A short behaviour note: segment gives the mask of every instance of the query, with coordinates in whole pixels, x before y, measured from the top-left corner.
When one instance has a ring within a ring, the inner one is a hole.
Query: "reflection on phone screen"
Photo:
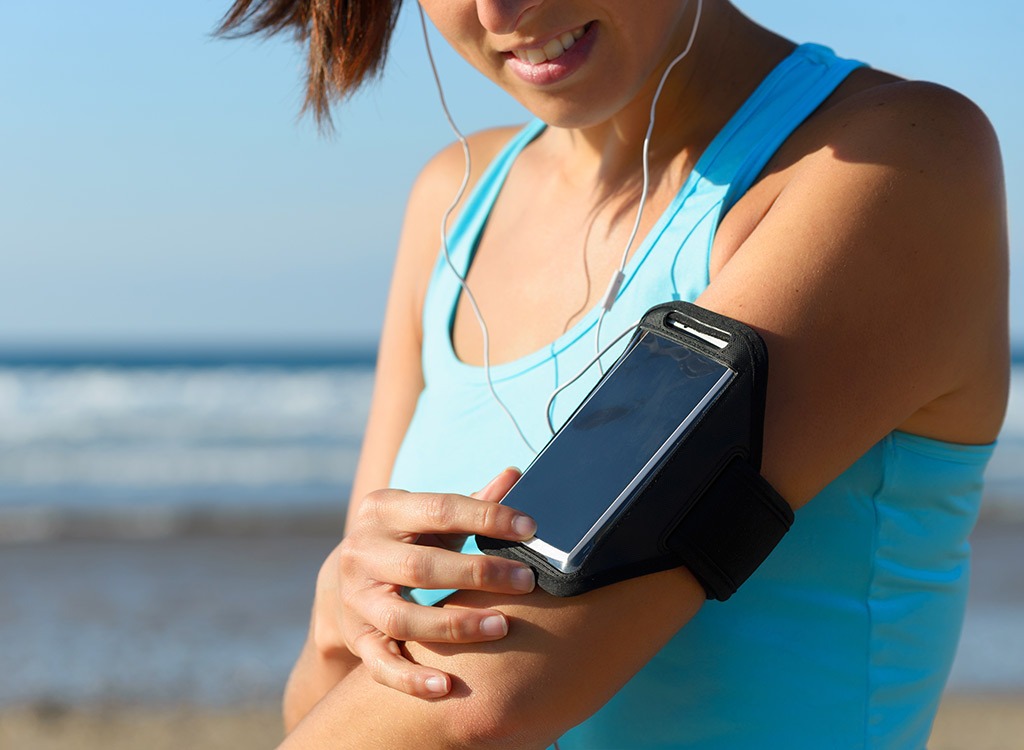
[[[672,446],[683,437],[697,415],[725,385],[733,374],[726,366],[652,332],[645,332],[602,380],[600,385],[538,456],[502,502],[530,514],[539,524],[535,539],[526,543],[566,571],[574,566],[574,556],[596,537],[602,527],[629,504],[630,494],[657,465]]]

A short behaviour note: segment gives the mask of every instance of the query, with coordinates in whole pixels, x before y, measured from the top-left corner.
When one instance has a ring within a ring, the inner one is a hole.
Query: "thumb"
[[[482,489],[472,494],[471,497],[488,502],[499,502],[520,477],[522,473],[514,467],[510,467],[505,469],[496,476]]]

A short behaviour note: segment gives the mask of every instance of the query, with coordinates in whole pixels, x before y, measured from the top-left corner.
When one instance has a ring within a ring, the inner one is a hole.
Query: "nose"
[[[516,30],[525,16],[532,10],[541,5],[544,0],[477,0],[478,18],[483,27],[495,34],[509,34]]]

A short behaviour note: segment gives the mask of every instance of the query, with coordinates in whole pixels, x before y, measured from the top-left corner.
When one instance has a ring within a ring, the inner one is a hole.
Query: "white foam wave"
[[[48,369],[0,369],[0,446],[53,439],[92,440],[111,434],[159,435],[164,432],[180,436],[190,424],[199,435],[212,430],[239,435],[322,429],[359,436],[367,413],[372,374],[366,368],[300,371],[237,368],[130,370],[87,368],[70,370]]]
[[[307,370],[232,367],[215,369],[117,369],[113,368],[49,369],[0,369],[0,506],[19,502],[21,497],[44,488],[102,496],[102,491],[136,487],[147,490],[198,487],[219,488],[222,494],[259,486],[286,485],[293,488],[328,485],[344,488],[350,484],[369,405],[373,373],[367,368],[330,368]]]
[[[86,447],[60,450],[50,449],[15,451],[0,454],[0,476],[2,482],[26,487],[99,484],[113,488],[232,485],[240,488],[272,484],[332,483],[342,485],[351,481],[357,457],[357,448],[272,446],[251,448],[237,447],[225,448],[198,446],[191,450],[125,446],[110,449]]]
[[[1017,365],[1012,369],[1010,395],[1005,421],[999,437],[996,449],[986,471],[986,499],[982,510],[1018,517],[1024,516],[1024,366]]]
[[[1016,365],[1011,373],[1010,396],[1006,416],[1000,438],[1003,441],[1024,443],[1024,365]]]
[[[118,368],[0,368],[0,507],[24,504],[24,498],[67,505],[72,494],[100,503],[105,492],[158,492],[166,499],[178,493],[192,498],[203,488],[212,501],[262,488],[285,488],[293,497],[305,488],[330,486],[344,492],[351,483],[372,389],[372,371],[368,368],[285,369],[236,367],[119,369]],[[988,488],[987,508],[1024,514],[1024,365],[1013,369],[1010,402],[1003,432],[987,474]]]

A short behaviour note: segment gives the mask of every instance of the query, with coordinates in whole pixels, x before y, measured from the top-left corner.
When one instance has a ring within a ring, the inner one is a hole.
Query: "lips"
[[[515,75],[522,80],[533,85],[545,86],[559,82],[575,73],[589,58],[597,32],[597,22],[591,22],[584,25],[561,33],[539,46],[515,48],[504,53],[506,67]]]

